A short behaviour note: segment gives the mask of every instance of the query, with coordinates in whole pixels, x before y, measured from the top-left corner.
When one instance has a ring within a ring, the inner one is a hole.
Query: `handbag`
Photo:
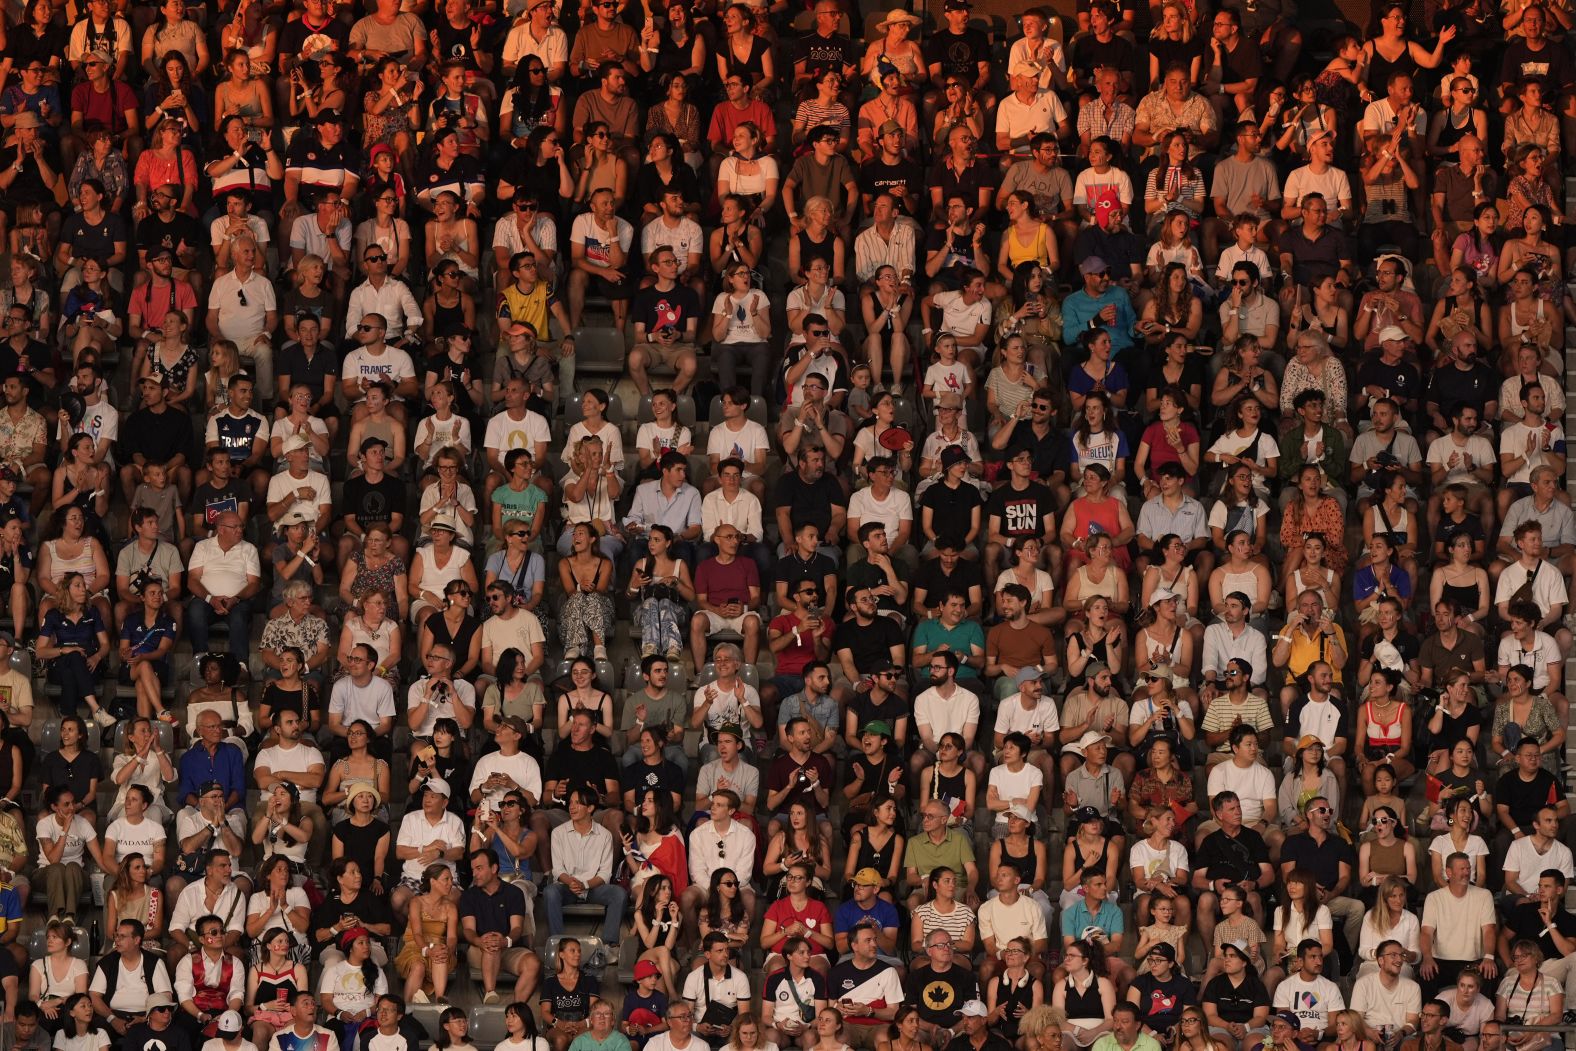
[[[703,965],[703,985],[706,1002],[706,1008],[698,1024],[710,1026],[726,1027],[731,1026],[738,1013],[738,1007],[723,1004],[713,999],[710,994],[710,969],[709,965]]]
[[[210,832],[205,844],[197,850],[178,853],[174,862],[174,873],[190,881],[203,878],[208,854],[218,838],[219,833],[215,830]]]
[[[799,995],[796,984],[790,974],[785,974],[785,981],[798,1008],[802,1022],[807,1025],[813,1023],[815,1016],[814,1006],[805,1002]]]

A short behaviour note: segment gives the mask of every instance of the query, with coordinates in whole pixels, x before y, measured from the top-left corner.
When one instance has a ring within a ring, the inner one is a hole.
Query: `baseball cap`
[[[647,978],[660,978],[660,970],[651,960],[641,960],[636,963],[633,973],[634,980],[638,982]]]
[[[1405,341],[1410,338],[1404,330],[1398,325],[1387,325],[1382,328],[1378,335],[1380,342],[1393,341]]]
[[[1020,803],[1015,803],[1010,805],[1006,812],[1008,816],[1017,818],[1026,822],[1033,823],[1033,815],[1027,807]]]
[[[507,726],[522,736],[524,736],[529,733],[529,724],[521,717],[517,715],[512,715],[505,718],[501,721],[501,725]]]
[[[736,723],[731,722],[722,724],[715,732],[714,736],[719,736],[723,734],[728,734],[735,738],[738,742],[742,743],[745,739],[740,725]]]
[[[881,720],[873,720],[866,723],[862,729],[861,736],[871,734],[889,738],[892,736],[891,726],[886,722]]]
[[[158,245],[148,250],[146,257],[149,263],[166,258],[173,258],[174,253],[168,246],[162,245]]]
[[[199,786],[198,795],[205,795],[213,791],[224,792],[224,786],[217,780],[209,780],[204,782]]]
[[[337,109],[330,108],[319,112],[315,118],[314,123],[319,124],[338,124],[342,123],[342,113]]]
[[[228,1010],[219,1016],[216,1027],[219,1033],[232,1035],[239,1034],[242,1029],[242,1020],[240,1014],[233,1010]]]
[[[1239,955],[1247,962],[1251,959],[1248,947],[1246,942],[1242,940],[1232,940],[1224,943],[1221,947],[1222,951],[1229,950],[1235,951]]]
[[[1097,820],[1102,820],[1101,814],[1092,806],[1085,806],[1077,807],[1071,814],[1071,824],[1075,826]]]
[[[1082,260],[1079,265],[1080,274],[1093,274],[1108,271],[1108,265],[1101,257],[1092,255]]]
[[[0,641],[9,646],[15,648],[17,644],[15,639],[11,632],[5,631],[0,631]]]
[[[1016,686],[1021,686],[1031,681],[1039,679],[1041,674],[1038,668],[1031,667],[1026,667],[1019,670],[1014,677],[1014,682]]]
[[[1065,745],[1063,751],[1084,757],[1087,746],[1102,742],[1109,743],[1111,739],[1108,735],[1093,730],[1085,732],[1077,741]]]
[[[883,882],[879,873],[874,867],[865,867],[858,870],[853,876],[852,881],[855,885],[878,886]]]
[[[1277,1021],[1282,1022],[1294,1029],[1301,1029],[1301,1019],[1293,1012],[1288,1010],[1276,1013],[1272,1017],[1272,1021]]]
[[[880,127],[879,134],[884,135],[893,132],[903,132],[903,126],[894,120],[886,120]]]
[[[278,523],[280,527],[287,527],[306,523],[310,520],[306,513],[299,510],[293,510],[282,516]]]
[[[380,437],[374,436],[369,436],[363,440],[359,447],[359,452],[364,455],[372,448],[378,446],[382,446],[386,449],[389,447],[387,441]]]
[[[431,777],[425,783],[426,789],[446,797],[452,796],[452,791],[447,781],[442,778],[436,777]]]
[[[311,445],[310,441],[305,435],[298,432],[285,438],[282,444],[282,451],[287,454],[291,452],[310,449]]]
[[[973,5],[967,0],[946,0],[944,7],[944,11],[965,10],[971,10]]]
[[[1167,942],[1159,942],[1151,947],[1147,955],[1152,956],[1158,955],[1173,963],[1176,963],[1176,954],[1174,946]]]
[[[973,1017],[986,1018],[989,1013],[985,1005],[979,999],[971,999],[963,1004],[960,1011],[961,1017]],[[952,4],[961,2],[961,0],[948,0],[948,7],[951,8]]]

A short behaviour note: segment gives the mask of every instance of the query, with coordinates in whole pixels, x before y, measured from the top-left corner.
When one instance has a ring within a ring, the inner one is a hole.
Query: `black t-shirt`
[[[99,221],[90,223],[79,210],[65,218],[60,231],[59,243],[71,245],[71,255],[106,260],[113,254],[117,242],[123,243],[128,240],[126,224],[120,214],[104,213]]]
[[[1043,481],[1049,479],[1059,472],[1065,475],[1070,465],[1070,448],[1065,431],[1054,426],[1050,427],[1044,437],[1037,436],[1031,424],[1021,422],[1013,428],[1002,456],[1009,460],[1020,451],[1027,449],[1032,454],[1035,479]]]
[[[1315,842],[1309,833],[1304,832],[1287,837],[1281,848],[1281,862],[1294,861],[1295,867],[1306,869],[1314,876],[1319,886],[1327,890],[1336,886],[1340,878],[1339,866],[1345,862],[1354,873],[1357,866],[1356,856],[1350,844],[1332,832],[1326,835],[1325,841],[1322,845]]]
[[[130,1028],[118,1046],[126,1051],[193,1051],[192,1045],[182,1025],[171,1024],[160,1030],[155,1030],[148,1022],[140,1022]]]
[[[1563,796],[1563,792],[1553,774],[1539,766],[1531,782],[1522,781],[1519,770],[1512,770],[1500,777],[1493,790],[1494,802],[1506,805],[1515,825],[1527,829],[1533,824],[1537,811],[1546,806],[1555,806]]]
[[[967,27],[962,34],[954,34],[949,31],[942,31],[932,35],[924,44],[924,53],[927,66],[939,64],[943,75],[959,75],[973,83],[979,75],[979,64],[991,62],[991,50],[988,36],[983,31]]]
[[[52,786],[67,786],[76,799],[82,799],[90,788],[93,780],[101,778],[101,768],[96,755],[84,749],[73,759],[68,760],[59,750],[45,754],[39,765],[38,772],[41,784]]]
[[[819,587],[823,585],[828,575],[836,577],[836,564],[827,556],[818,552],[806,561],[792,553],[774,562],[774,579],[785,583],[790,594],[797,585],[807,582],[813,583]],[[837,606],[840,595],[823,596],[828,606]]]
[[[682,770],[664,757],[655,768],[642,760],[622,768],[620,780],[621,791],[635,793],[637,803],[647,792],[664,790],[682,795],[685,785],[685,776]]]
[[[1085,79],[1092,77],[1094,70],[1101,67],[1111,68],[1124,72],[1133,72],[1137,66],[1137,53],[1132,44],[1119,35],[1114,35],[1109,42],[1101,42],[1092,34],[1087,34],[1074,41],[1068,57],[1069,65]]]
[[[368,480],[364,474],[350,478],[344,483],[342,498],[336,512],[341,516],[354,515],[359,525],[364,529],[373,524],[390,522],[393,513],[403,510],[408,501],[407,487],[395,477],[387,473],[375,483]]]
[[[891,192],[899,207],[899,211],[906,214],[905,198],[910,195],[922,197],[922,206],[925,186],[924,172],[919,164],[910,160],[901,160],[895,164],[888,164],[878,156],[860,167],[858,178],[861,193],[874,196],[884,192]]]
[[[841,73],[845,67],[858,64],[858,50],[849,38],[837,32],[828,38],[813,32],[803,39],[798,47],[796,60],[805,62],[807,71],[817,78],[826,70],[835,70]]]
[[[840,485],[830,474],[824,473],[814,482],[807,484],[796,470],[788,470],[780,477],[774,493],[774,507],[789,507],[791,523],[811,522],[817,525],[823,540],[830,524],[833,506],[846,509],[847,499]]]
[[[119,444],[124,458],[129,459],[132,453],[139,453],[152,462],[166,463],[179,454],[190,454],[193,442],[192,422],[189,414],[166,407],[164,411],[156,413],[145,407],[132,413],[121,427]]]
[[[943,159],[936,162],[929,171],[928,184],[941,188],[943,208],[935,217],[940,222],[945,216],[945,202],[954,195],[960,195],[972,210],[977,206],[981,189],[992,190],[997,184],[997,171],[981,158],[975,158],[968,168],[959,171]],[[958,260],[949,265],[977,265],[972,259],[972,226],[968,232],[951,235],[953,253],[971,256],[970,260]],[[927,250],[933,251],[942,245],[942,237],[927,237]],[[944,234],[947,232],[932,230],[932,234]]]
[[[943,483],[932,484],[920,499],[915,517],[920,517],[921,509],[929,509],[932,513],[931,528],[936,536],[962,538],[968,536],[971,527],[973,512],[982,507],[984,502],[977,487],[966,480],[955,488]]]
[[[299,342],[282,349],[276,360],[276,375],[289,378],[291,384],[306,384],[314,393],[314,401],[324,393],[326,377],[339,375],[339,362],[337,354],[324,343],[320,343],[309,361]],[[282,390],[280,401],[285,400]]]
[[[375,869],[376,848],[379,841],[390,832],[389,825],[375,818],[367,827],[358,827],[345,820],[334,826],[333,836],[343,844],[343,857],[357,861],[363,876],[364,886],[361,896],[368,896],[371,879],[385,875]],[[385,884],[385,890],[390,889],[391,885]]]
[[[1259,866],[1270,862],[1269,852],[1263,838],[1253,829],[1244,826],[1236,837],[1230,837],[1222,830],[1217,830],[1209,835],[1200,846],[1195,862],[1198,867],[1202,867],[1210,881],[1221,880],[1240,881],[1259,878],[1261,871]]]
[[[350,905],[341,901],[337,892],[312,910],[309,922],[309,929],[313,934],[320,929],[333,927],[347,913],[353,914],[363,923],[379,924],[391,923],[392,917],[387,901],[371,892],[370,887],[371,874],[363,871],[364,886]],[[333,938],[317,944],[320,953],[323,948],[333,947]]]
[[[863,782],[866,790],[872,794],[872,806],[883,799],[893,797],[889,777],[896,764],[895,747],[889,739],[888,750],[881,753],[882,758],[877,762],[873,762],[861,752],[857,754],[844,766],[844,785],[855,784],[860,780],[855,775],[855,769],[863,770]],[[868,702],[869,693],[858,695]],[[861,730],[867,720],[860,719]],[[858,712],[857,701],[852,710]]]
[[[1390,397],[1402,405],[1404,412],[1406,401],[1421,400],[1422,391],[1421,376],[1418,369],[1404,360],[1392,365],[1381,360],[1380,352],[1374,351],[1364,356],[1357,373],[1357,388],[1375,386],[1387,391]]]
[[[876,703],[871,692],[857,690],[847,709],[854,713],[856,727],[861,729],[872,721],[883,721],[895,734],[898,720],[908,718],[910,713],[908,703],[898,694],[889,694],[880,704]],[[897,744],[893,738],[888,738],[887,751],[895,761],[899,758]],[[871,769],[866,763],[867,771]]]
[[[1270,1005],[1269,997],[1264,985],[1252,968],[1248,967],[1243,971],[1241,985],[1234,985],[1226,974],[1219,974],[1205,986],[1201,999],[1202,1003],[1215,1005],[1216,1012],[1222,1020],[1235,1023],[1245,1023],[1249,1021],[1257,1008]]]
[[[1557,89],[1568,88],[1576,79],[1576,66],[1566,49],[1554,41],[1546,41],[1542,49],[1534,53],[1523,37],[1516,37],[1506,46],[1500,69],[1499,83],[1510,85],[1525,77],[1535,76]]]
[[[1324,227],[1315,241],[1305,237],[1303,224],[1299,224],[1284,232],[1281,239],[1281,250],[1291,256],[1293,261],[1293,279],[1299,286],[1310,287],[1325,276],[1335,276],[1340,267],[1340,260],[1352,258],[1344,233],[1328,226]]]
[[[35,409],[40,408],[42,399],[42,386],[31,370],[49,367],[52,360],[52,353],[46,343],[28,337],[21,350],[17,350],[10,340],[0,341],[0,377],[20,373],[29,392],[29,405]]]
[[[630,316],[631,323],[644,325],[648,340],[660,329],[669,328],[676,330],[680,339],[685,337],[687,327],[692,320],[696,321],[697,331],[702,312],[698,296],[689,286],[680,284],[667,291],[660,291],[654,285],[640,289],[633,298]]]
[[[304,17],[286,22],[279,32],[278,41],[280,55],[301,55],[306,40],[312,36],[324,36],[330,38],[337,46],[333,49],[341,55],[348,49],[349,27],[339,19],[330,17],[323,26],[312,28]]]
[[[1547,960],[1558,959],[1561,954],[1551,935],[1545,932],[1546,925],[1539,911],[1539,904],[1535,902],[1515,904],[1507,914],[1507,924],[1514,936],[1514,940],[1527,939],[1537,941]],[[1557,931],[1567,939],[1576,938],[1576,916],[1569,912],[1561,900],[1556,909],[1553,925]]]
[[[848,567],[843,576],[843,583],[850,588],[879,587],[889,582],[884,571],[864,559]],[[902,613],[903,608],[893,595],[878,596],[877,603],[879,609]]]
[[[939,973],[927,965],[917,968],[911,972],[905,985],[906,1002],[915,1006],[922,1020],[936,1026],[953,1027],[958,1024],[963,1004],[978,997],[978,983],[972,970],[956,963],[946,971]]]
[[[576,751],[566,738],[547,759],[543,776],[543,782],[559,782],[555,795],[560,800],[566,798],[568,791],[576,787],[590,788],[600,801],[603,797],[606,781],[620,782],[620,772],[617,762],[607,748],[593,747],[585,751]],[[542,806],[550,806],[549,800],[543,799]]]
[[[193,249],[201,249],[205,243],[198,220],[178,210],[168,222],[152,211],[136,227],[136,247],[145,252],[161,246],[175,252],[182,243]]]
[[[1419,659],[1421,648],[1421,644],[1417,636],[1401,628],[1394,638],[1387,640],[1395,646],[1403,661],[1408,664]],[[1372,660],[1375,645],[1383,635],[1377,632],[1370,635],[1359,644],[1359,658],[1368,660]]]
[[[544,1003],[552,1003],[555,1020],[580,1021],[587,1019],[592,1000],[599,995],[599,982],[594,978],[582,971],[573,991],[564,988],[556,974],[547,978],[542,982],[539,1000]]]
[[[1427,400],[1438,405],[1448,418],[1456,406],[1469,405],[1477,408],[1481,417],[1488,402],[1498,398],[1499,380],[1485,363],[1475,360],[1470,368],[1463,370],[1453,365],[1435,369],[1428,388]]]
[[[1263,61],[1257,42],[1248,40],[1246,36],[1239,34],[1238,46],[1233,50],[1221,49],[1221,84],[1226,85],[1240,84],[1246,81],[1260,77],[1263,72]]]
[[[1464,533],[1471,537],[1475,543],[1480,540],[1487,541],[1479,516],[1470,512],[1466,512],[1462,521],[1458,522],[1447,516],[1442,516],[1437,532],[1437,539],[1448,549],[1451,541],[1457,533]]]
[[[1141,1022],[1152,1030],[1159,1031],[1176,1025],[1179,1021],[1184,1008],[1197,1003],[1197,988],[1195,983],[1174,973],[1168,981],[1162,982],[1149,972],[1135,977],[1132,987],[1138,991],[1138,1004]]]
[[[916,590],[921,589],[925,591],[924,608],[934,609],[940,606],[943,598],[949,590],[956,590],[967,596],[972,588],[978,587],[983,597],[985,590],[985,582],[982,568],[974,560],[959,558],[951,574],[945,572],[938,557],[925,561],[919,568],[911,586]]]
[[[1031,481],[1025,489],[1019,491],[1010,483],[993,492],[986,505],[987,527],[992,519],[1001,519],[999,530],[1002,535],[1013,538],[1031,536],[1043,538],[1046,534],[1045,517],[1055,513],[1054,496],[1047,487]]]
[[[905,646],[906,639],[902,628],[890,617],[877,615],[869,625],[861,625],[854,617],[842,622],[834,632],[832,648],[834,655],[844,649],[850,650],[852,661],[857,671],[866,673],[883,661],[890,661],[892,646]]]
[[[219,515],[226,511],[239,511],[242,503],[250,500],[250,490],[239,480],[233,477],[221,487],[216,485],[213,479],[195,489],[189,513],[202,517],[211,532]]]

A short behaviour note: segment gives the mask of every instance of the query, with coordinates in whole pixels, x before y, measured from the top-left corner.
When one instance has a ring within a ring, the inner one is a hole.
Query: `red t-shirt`
[[[702,562],[696,570],[695,587],[697,594],[705,595],[708,602],[714,605],[725,605],[733,600],[749,606],[751,587],[759,588],[759,572],[754,561],[749,558],[735,557],[731,563],[724,565],[714,558]]]
[[[801,922],[813,932],[832,930],[832,919],[827,905],[807,895],[805,908],[801,911],[794,908],[790,897],[785,895],[770,906],[765,917],[776,922],[779,932],[797,922]],[[788,935],[784,935],[771,948],[771,952],[781,952],[787,940]],[[825,950],[820,944],[812,940],[811,945],[813,953],[826,955]]]
[[[778,652],[776,675],[802,676],[804,667],[816,658],[814,637],[807,631],[801,631],[799,641],[790,643],[788,647]],[[770,621],[769,629],[791,636],[800,625],[799,618],[792,614],[781,614]],[[823,617],[820,637],[830,640],[833,634],[833,624],[829,617]]]

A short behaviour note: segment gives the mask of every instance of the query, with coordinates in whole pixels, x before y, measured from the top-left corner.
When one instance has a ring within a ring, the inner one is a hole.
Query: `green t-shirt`
[[[922,648],[928,653],[933,653],[943,645],[960,654],[960,658],[969,654],[972,646],[978,646],[983,653],[985,646],[985,638],[982,627],[975,620],[965,619],[952,629],[948,628],[937,618],[922,621],[916,629],[912,642],[914,649]],[[973,666],[960,663],[957,679],[979,679],[979,673]]]

